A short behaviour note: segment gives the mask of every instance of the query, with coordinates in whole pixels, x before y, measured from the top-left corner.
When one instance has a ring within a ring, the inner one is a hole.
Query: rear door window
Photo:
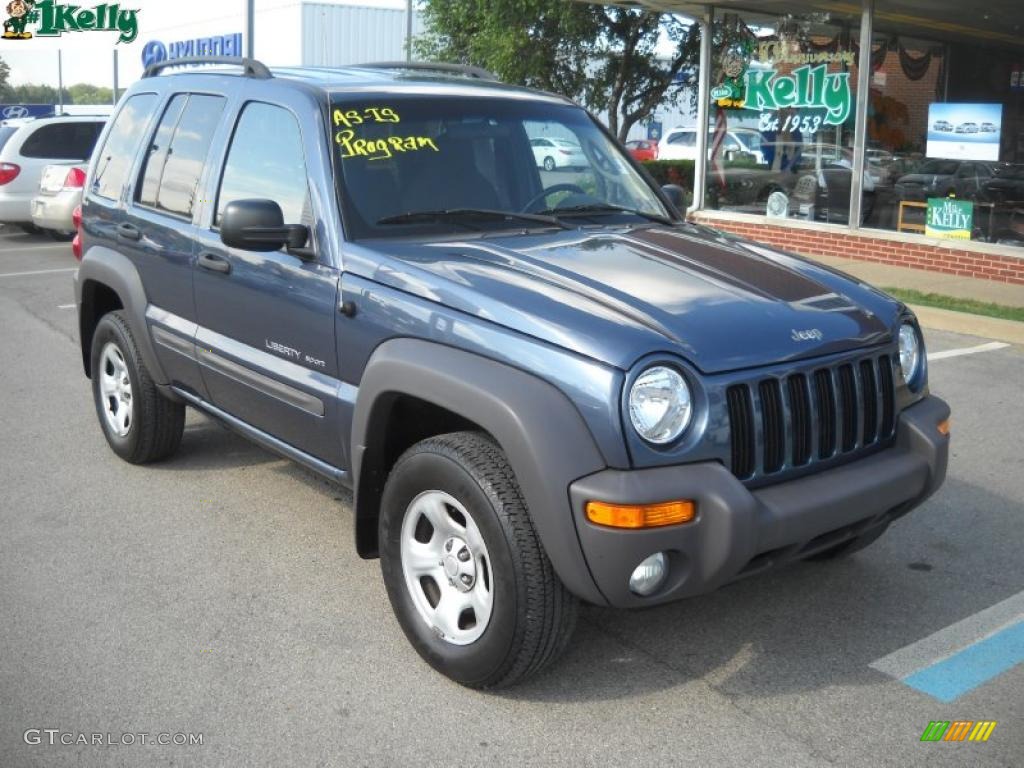
[[[137,198],[139,203],[176,216],[191,218],[200,177],[215,132],[224,110],[225,101],[224,97],[199,94],[179,94],[172,99],[164,113],[144,163]]]
[[[62,160],[87,160],[91,155],[104,122],[96,121],[76,121],[55,123],[39,127],[23,142],[20,153],[23,157],[32,158]]]
[[[157,97],[154,93],[136,94],[128,99],[116,117],[97,160],[92,186],[93,193],[108,199],[119,199],[133,162],[140,137],[146,134],[151,115],[156,105]]]

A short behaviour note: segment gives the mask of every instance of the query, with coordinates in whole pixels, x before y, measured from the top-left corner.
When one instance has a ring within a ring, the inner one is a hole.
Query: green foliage
[[[643,167],[647,170],[659,185],[670,184],[676,184],[687,190],[693,190],[694,160],[652,160],[642,162]]]
[[[476,65],[495,72],[503,81],[554,92],[581,102],[594,111],[606,111],[611,131],[623,141],[633,125],[644,120],[661,104],[676,100],[682,88],[674,79],[686,67],[696,65],[700,39],[694,28],[671,15],[631,8],[558,0],[426,0],[422,9],[427,31],[414,42],[414,54],[419,58]],[[668,61],[655,58],[655,49],[662,33],[675,43],[676,49]]]
[[[85,83],[80,83],[70,86],[67,90],[71,97],[74,104],[85,104],[106,105],[112,103],[112,89],[107,87],[103,87]]]

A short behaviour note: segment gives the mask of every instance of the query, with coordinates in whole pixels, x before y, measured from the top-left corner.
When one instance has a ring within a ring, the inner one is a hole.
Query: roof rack
[[[359,68],[382,69],[401,69],[417,71],[457,74],[477,79],[492,81],[500,80],[495,74],[479,67],[452,63],[431,62],[395,61],[386,61],[355,65]]]
[[[242,67],[244,76],[260,79],[271,79],[272,75],[269,69],[259,60],[248,58],[224,56],[192,56],[165,60],[148,65],[144,71],[142,78],[154,77],[162,70],[170,67],[215,64],[222,64],[233,65]]]

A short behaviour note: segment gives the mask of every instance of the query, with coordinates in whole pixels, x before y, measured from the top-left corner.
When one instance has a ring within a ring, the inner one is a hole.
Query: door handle
[[[226,259],[216,254],[208,252],[202,252],[198,258],[198,266],[207,270],[227,274],[231,272],[231,263]]]
[[[117,235],[122,238],[128,240],[137,241],[141,239],[141,231],[134,225],[127,223],[123,223],[117,226]]]

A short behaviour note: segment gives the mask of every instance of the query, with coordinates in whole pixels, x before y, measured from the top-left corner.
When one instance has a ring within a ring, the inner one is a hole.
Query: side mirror
[[[686,206],[685,191],[681,186],[674,184],[666,184],[661,187],[663,192],[678,212],[683,213]]]
[[[221,241],[227,246],[251,251],[270,252],[285,247],[304,258],[312,254],[304,251],[309,238],[309,229],[303,225],[285,225],[281,208],[275,201],[264,199],[235,200],[227,204],[221,217],[220,226]]]

